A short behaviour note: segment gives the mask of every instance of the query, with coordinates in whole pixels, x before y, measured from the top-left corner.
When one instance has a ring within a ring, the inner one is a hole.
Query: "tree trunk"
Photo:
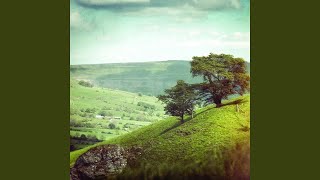
[[[184,123],[184,119],[183,115],[182,115],[180,120],[181,124]]]
[[[222,102],[222,98],[215,98],[214,100],[214,104],[215,103],[217,108],[222,106],[221,100]]]

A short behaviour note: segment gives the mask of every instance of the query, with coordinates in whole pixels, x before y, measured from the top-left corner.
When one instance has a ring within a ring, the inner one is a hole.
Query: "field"
[[[223,102],[224,106],[220,108],[215,108],[211,105],[198,110],[194,118],[187,117],[187,122],[181,125],[176,118],[172,117],[154,123],[118,137],[112,138],[94,145],[70,153],[70,166],[73,165],[78,157],[92,147],[105,144],[119,144],[123,146],[140,146],[145,150],[139,163],[144,165],[134,170],[127,169],[121,176],[139,176],[149,174],[150,178],[170,176],[170,174],[187,176],[193,174],[202,175],[203,177],[216,175],[225,177],[226,176],[247,177],[250,171],[250,159],[249,155],[250,147],[249,143],[250,139],[250,94],[240,97],[229,100]]]
[[[112,138],[149,124],[165,117],[162,104],[158,101],[156,97],[147,96],[140,94],[121,91],[98,87],[86,87],[79,84],[79,81],[72,79],[70,81],[70,133],[72,141],[70,142],[78,142],[72,137],[79,137],[84,134],[86,138],[105,140]],[[78,144],[74,144],[76,150],[77,149],[82,148],[91,143],[86,143]]]

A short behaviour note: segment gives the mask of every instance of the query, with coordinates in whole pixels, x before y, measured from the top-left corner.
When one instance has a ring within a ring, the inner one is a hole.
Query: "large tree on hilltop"
[[[229,95],[236,94],[242,95],[247,91],[249,91],[249,87],[250,77],[248,73],[246,73],[245,61],[241,58],[235,58],[231,55],[223,54],[215,54],[211,53],[207,56],[197,57],[193,57],[193,60],[191,62],[191,72],[193,77],[198,76],[202,76],[205,81],[202,83],[198,84],[198,87],[206,101],[211,103],[215,103],[217,107],[220,107],[222,99],[226,99]]]
[[[181,124],[182,123],[184,123],[184,116],[185,114],[192,115],[193,117],[194,107],[196,103],[196,97],[197,97],[195,92],[191,86],[183,81],[184,80],[178,80],[176,85],[170,89],[166,89],[164,95],[160,95],[159,94],[158,99],[166,104],[165,109],[166,113],[171,115],[180,117]]]

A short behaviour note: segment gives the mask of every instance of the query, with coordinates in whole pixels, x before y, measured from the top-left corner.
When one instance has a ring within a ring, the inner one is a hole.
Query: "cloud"
[[[71,11],[70,14],[70,28],[84,31],[88,31],[93,29],[93,24],[91,22],[84,20],[79,11]]]
[[[146,7],[150,4],[150,0],[76,0],[77,3],[82,6],[87,8],[102,9],[114,9],[114,10],[126,8],[141,8]]]
[[[108,9],[113,10],[126,9],[130,9],[140,10],[144,8],[153,7],[166,7],[170,8],[171,7],[178,8],[187,5],[191,6],[197,9],[204,10],[217,10],[234,9],[238,9],[242,6],[240,0],[76,0],[77,3],[83,7],[99,9]]]
[[[241,6],[240,0],[194,0],[194,6],[200,9],[214,10],[229,9],[239,9]]]
[[[183,6],[178,8],[170,7],[160,7],[162,8],[156,7],[150,7],[142,9],[139,11],[126,11],[121,13],[129,17],[135,16],[133,17],[165,17],[169,18],[171,22],[180,23],[178,24],[184,23],[188,23],[198,21],[203,21],[207,19],[208,19],[208,12],[199,10],[194,8],[189,5],[185,5]]]
[[[179,46],[184,47],[201,47],[205,46],[210,47],[215,49],[218,48],[239,49],[249,49],[250,47],[250,33],[248,32],[240,32],[226,33],[222,32],[206,31],[201,31],[185,30],[185,32],[188,32],[190,37],[184,41],[178,42]],[[204,35],[206,35],[202,38],[198,36]]]

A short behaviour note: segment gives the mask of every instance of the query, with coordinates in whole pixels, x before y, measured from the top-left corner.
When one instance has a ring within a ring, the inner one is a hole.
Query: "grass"
[[[159,121],[131,132],[85,148],[70,153],[70,166],[73,166],[77,158],[82,154],[91,148],[99,145],[108,144],[119,144],[123,146],[130,146],[137,145],[143,147],[144,151],[140,162],[145,165],[138,170],[145,171],[147,166],[152,168],[153,173],[158,174],[164,174],[173,171],[177,174],[181,173],[199,171],[198,174],[207,168],[211,169],[208,164],[214,162],[214,168],[224,173],[229,172],[222,166],[227,162],[223,155],[227,150],[231,150],[241,144],[248,144],[250,137],[250,94],[245,96],[222,102],[226,105],[220,108],[216,108],[211,105],[198,110],[194,118],[186,117],[187,121],[181,125],[176,118],[172,117]],[[237,111],[236,105],[241,111]],[[232,161],[231,164],[237,164]]]
[[[164,114],[163,106],[156,97],[141,95],[124,91],[98,87],[86,87],[79,85],[77,80],[71,78],[70,80],[70,136],[80,136],[81,134],[95,136],[101,140],[106,140],[121,135],[139,128],[148,125],[152,122],[167,117]],[[95,117],[102,112],[107,113],[111,117],[121,117],[121,120],[110,120],[109,118],[101,119]],[[149,109],[138,105],[139,101],[154,107],[154,109]],[[111,122],[116,125],[116,129],[109,129],[108,126]]]

